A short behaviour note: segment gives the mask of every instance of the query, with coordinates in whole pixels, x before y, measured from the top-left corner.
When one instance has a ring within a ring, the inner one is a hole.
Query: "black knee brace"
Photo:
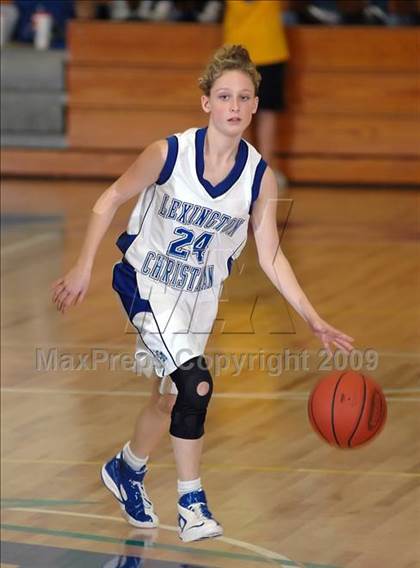
[[[204,425],[207,409],[212,393],[213,387],[213,383],[211,375],[207,368],[204,357],[200,356],[194,358],[183,364],[175,371],[170,375],[178,390],[178,395],[172,411],[171,419],[170,432],[175,437],[186,439],[199,439],[204,433]],[[206,395],[200,395],[197,391],[198,385],[203,382],[210,386]]]

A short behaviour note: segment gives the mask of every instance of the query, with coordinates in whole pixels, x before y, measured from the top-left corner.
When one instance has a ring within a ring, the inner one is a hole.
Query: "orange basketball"
[[[353,448],[364,444],[376,437],[385,424],[387,413],[387,407],[385,398],[381,388],[372,378],[349,369],[348,371],[335,371],[320,380],[311,393],[308,403],[308,416],[314,430],[326,441],[330,444],[342,448]]]

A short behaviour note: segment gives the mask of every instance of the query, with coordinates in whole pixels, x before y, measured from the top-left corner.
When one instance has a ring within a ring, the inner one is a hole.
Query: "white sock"
[[[178,492],[179,496],[195,491],[198,491],[202,489],[201,482],[201,478],[196,478],[198,479],[187,481],[182,481],[178,480],[177,483]]]
[[[138,471],[144,466],[145,466],[149,458],[148,456],[145,458],[140,458],[135,455],[132,451],[130,447],[130,443],[128,442],[124,445],[122,453],[124,462],[128,464],[133,470]]]

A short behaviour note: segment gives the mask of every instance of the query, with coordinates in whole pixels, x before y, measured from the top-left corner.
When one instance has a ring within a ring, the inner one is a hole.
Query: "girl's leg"
[[[133,454],[141,459],[146,458],[153,450],[157,445],[164,434],[168,433],[171,416],[172,407],[176,399],[176,395],[168,394],[160,395],[159,388],[159,381],[155,379],[152,389],[151,396],[147,405],[140,413],[136,422],[133,435],[130,441],[130,448]]]
[[[278,113],[268,110],[259,110],[256,119],[256,136],[257,148],[270,167],[274,167],[273,161],[275,146]]]
[[[176,464],[178,479],[180,481],[190,481],[198,479],[200,476],[200,464],[203,446],[203,442],[204,436],[195,440],[190,440],[178,438],[174,436],[171,436],[172,445]]]
[[[130,441],[130,449],[135,456],[141,459],[147,458],[159,442],[163,435],[168,432],[171,419],[171,412],[176,399],[176,395],[159,393],[159,381],[155,380],[153,385],[151,394],[148,404],[140,413],[137,419],[132,437]],[[203,445],[203,437],[196,439],[185,439],[171,436],[172,445],[179,481],[187,481],[199,478],[200,463]],[[202,396],[206,395],[209,390],[208,382],[202,382],[197,389],[197,393]]]
[[[177,472],[178,484],[178,492],[180,496],[183,494],[201,490],[200,466],[203,447],[204,435],[197,439],[185,439],[171,435],[171,440]]]
[[[178,389],[178,399],[172,413],[172,422],[170,431],[179,482],[197,480],[199,476],[200,463],[203,446],[204,423],[208,404],[212,393],[212,378],[207,368],[204,357],[196,357],[178,368],[171,376]]]
[[[170,429],[171,438],[178,475],[178,492],[179,496],[178,507],[179,536],[185,542],[219,536],[223,533],[223,529],[213,517],[207,506],[206,496],[201,486],[200,471],[200,465],[204,436],[204,424],[208,405],[211,397],[213,385],[212,377],[207,368],[204,357],[200,356],[192,359],[179,367],[171,376],[178,389],[178,395],[172,414]]]
[[[277,130],[278,112],[269,110],[259,110],[256,119],[256,127],[255,131],[256,135],[257,147],[266,162],[273,170],[277,181],[279,192],[283,192],[287,185],[287,180],[283,173],[278,169],[276,167],[274,162],[275,150],[275,145]]]
[[[144,478],[147,472],[147,462],[149,454],[157,445],[163,434],[167,433],[170,421],[172,406],[176,399],[175,395],[166,394],[162,396],[159,392],[159,383],[157,379],[153,385],[150,400],[137,419],[132,438],[116,456],[104,464],[101,473],[103,482],[120,503],[130,524],[143,528],[153,528],[158,526],[159,520],[154,512],[153,505],[145,490],[144,483]]]

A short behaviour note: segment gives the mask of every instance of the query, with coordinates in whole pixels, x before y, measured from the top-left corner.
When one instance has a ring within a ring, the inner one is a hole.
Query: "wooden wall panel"
[[[101,64],[117,63],[153,66],[175,66],[180,65],[188,67],[204,64],[213,51],[222,43],[222,31],[220,25],[208,25],[161,23],[157,24],[149,23],[126,22],[86,21],[74,20],[69,25],[68,37],[72,63],[87,62]]]
[[[167,23],[155,24],[131,22],[110,22],[73,20],[69,27],[69,42],[72,63],[91,62],[105,64],[110,62],[133,63],[151,66],[158,65],[202,66],[223,40],[221,27],[217,25],[175,24]],[[287,36],[292,56],[291,63],[300,69],[331,69],[335,68],[360,70],[415,71],[419,69],[419,34],[416,28],[402,27],[390,28],[357,26],[343,27],[303,26],[295,26],[287,29]]]
[[[365,117],[361,120],[355,120],[352,116],[328,115],[290,114],[280,119],[277,151],[290,154],[328,154],[332,156],[356,154],[360,156],[396,155],[415,156],[420,154],[420,145],[418,141],[419,123],[408,119],[397,119],[386,121],[379,117]],[[94,109],[74,108],[70,116],[69,137],[71,147],[130,149],[138,149],[157,139],[193,126],[205,125],[207,121],[203,111],[178,111],[156,110]]]
[[[91,65],[72,65],[68,73],[69,85],[69,103],[71,107],[90,106],[97,108],[103,106],[114,108],[146,107],[180,109],[199,109],[201,92],[198,86],[199,69],[172,69],[168,67],[150,68],[128,66],[113,68]]]
[[[420,114],[420,76],[413,73],[383,73],[301,72],[292,68],[288,77],[288,105],[294,112],[315,113],[319,112],[366,114],[392,113],[397,115]],[[103,106],[127,108],[136,107],[148,107],[182,109],[197,109],[200,104],[201,91],[198,87],[199,68],[186,69],[163,67],[159,68],[127,67],[108,68],[94,65],[72,65],[68,73],[69,97],[70,106],[93,106],[97,108]]]
[[[325,113],[319,114],[290,113],[280,118],[277,151],[301,154],[328,155],[333,159],[343,155],[353,155],[357,158],[368,156],[390,155],[397,156],[418,156],[420,152],[420,143],[419,139],[420,121],[410,117],[385,119],[381,116],[360,115],[355,117],[350,115]]]
[[[89,151],[85,149],[74,149],[52,150],[12,148],[2,150],[1,163],[2,173],[10,175],[68,177],[80,177],[112,179],[120,176],[137,158],[138,153],[133,151],[122,152],[98,150],[94,151]]]
[[[302,72],[292,67],[288,77],[288,106],[296,112],[309,113],[331,113],[373,114],[413,115],[420,118],[420,74],[400,72],[386,74],[382,72],[361,73],[353,72],[332,72],[312,71]],[[360,116],[356,120],[362,121],[364,117]],[[384,121],[390,118],[384,116]]]
[[[352,70],[377,72],[382,71],[419,71],[419,29],[407,27],[384,28],[379,26],[375,27],[361,26],[340,26],[336,27],[320,26],[296,26],[288,30],[288,38],[292,65],[302,70]]]
[[[288,179],[298,183],[343,184],[372,184],[397,185],[401,184],[420,185],[420,159],[409,159],[403,160],[393,156],[379,158],[359,157],[351,157],[347,158],[323,156],[309,156],[289,155],[291,156],[278,158],[277,165],[285,174]]]
[[[379,184],[418,184],[420,177],[420,160],[401,160],[394,157],[349,159],[339,158],[332,160],[328,157],[294,156],[278,158],[277,164],[290,180],[300,183],[352,184],[356,183]],[[110,180],[119,177],[137,157],[138,151],[115,151],[99,149],[30,150],[7,148],[2,151],[1,160],[1,171],[5,175],[75,177],[100,178]]]
[[[279,119],[277,152],[279,162],[292,181],[391,183],[420,183],[417,157],[420,152],[419,32],[414,28],[296,26],[286,31],[292,56],[288,66],[288,112]],[[72,21],[69,30],[70,57],[67,76],[69,89],[68,134],[70,148],[66,150],[69,161],[81,175],[101,175],[99,163],[103,160],[103,175],[113,174],[150,142],[187,128],[206,124],[207,118],[200,109],[200,92],[197,86],[197,79],[206,61],[222,41],[222,29],[217,25],[175,24],[155,24],[131,22]],[[6,170],[16,171],[18,150],[9,149],[6,155]],[[29,163],[21,162],[22,171],[37,170],[36,154],[31,153]],[[38,152],[40,172],[50,160],[46,154]],[[71,175],[63,164],[52,171],[65,171],[64,175]],[[63,153],[53,154],[60,164],[64,163]],[[86,163],[80,158],[86,152]]]
[[[152,142],[177,132],[181,132],[193,126],[204,126],[207,121],[204,112],[196,111],[183,111],[177,112],[162,110],[128,110],[120,109],[116,110],[110,109],[74,109],[69,117],[69,141],[71,147],[80,148],[98,148],[140,150]]]

